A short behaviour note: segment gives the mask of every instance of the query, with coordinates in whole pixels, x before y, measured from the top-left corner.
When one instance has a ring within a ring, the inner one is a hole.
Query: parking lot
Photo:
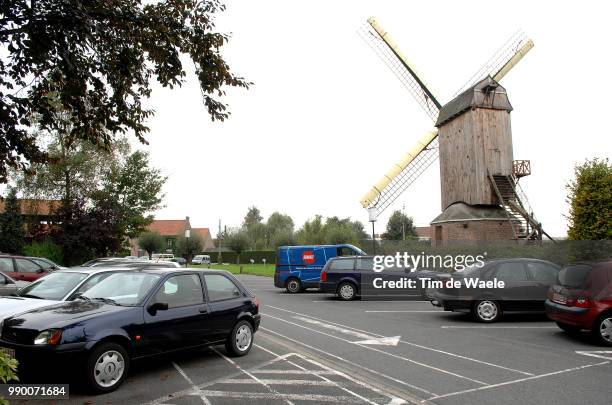
[[[510,315],[498,324],[475,324],[465,315],[445,312],[423,301],[385,302],[360,301],[342,302],[316,292],[291,295],[273,287],[270,277],[240,276],[241,280],[254,291],[261,300],[262,323],[250,355],[238,358],[227,358],[223,348],[192,351],[172,356],[135,362],[125,384],[112,394],[92,397],[72,385],[70,400],[57,402],[69,404],[234,404],[247,402],[260,404],[353,403],[385,404],[416,403],[457,404],[576,403],[609,404],[612,396],[612,351],[594,344],[587,334],[570,338],[542,315]]]

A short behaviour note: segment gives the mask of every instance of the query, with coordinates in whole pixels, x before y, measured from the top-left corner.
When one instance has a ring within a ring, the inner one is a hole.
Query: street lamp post
[[[377,219],[378,213],[376,208],[368,208],[369,221],[372,223],[372,249],[373,255],[376,255],[376,248],[375,229],[375,223]]]
[[[187,262],[189,262],[190,258],[190,249],[189,245],[190,231],[191,231],[190,229],[186,229],[185,232],[185,239],[186,257]]]

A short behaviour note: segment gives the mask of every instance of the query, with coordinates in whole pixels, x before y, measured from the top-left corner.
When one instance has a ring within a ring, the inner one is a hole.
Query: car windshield
[[[99,299],[109,303],[120,305],[136,305],[143,301],[149,292],[160,278],[161,275],[148,273],[124,272],[114,274],[108,277],[91,288],[81,295],[81,299],[92,300]]]
[[[580,288],[584,286],[587,279],[592,269],[592,267],[588,265],[571,265],[562,269],[559,273],[558,278],[559,284],[565,287],[576,288]]]
[[[79,285],[88,275],[87,273],[73,272],[53,272],[25,287],[20,290],[16,295],[23,297],[35,298],[59,301],[65,299],[66,295]]]
[[[43,259],[37,258],[33,258],[30,260],[32,260],[41,266],[45,268],[53,266],[53,263],[47,261]]]

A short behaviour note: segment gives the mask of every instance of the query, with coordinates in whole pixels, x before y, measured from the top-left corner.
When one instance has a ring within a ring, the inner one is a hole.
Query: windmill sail
[[[398,198],[439,156],[437,135],[438,131],[434,128],[423,136],[360,200],[363,207],[369,209],[375,208],[379,215]],[[387,33],[374,18],[368,18],[369,28],[364,28],[360,34],[370,46],[408,89],[431,119],[435,122],[441,109],[441,105],[426,86],[414,68],[407,60]],[[524,38],[523,34],[519,33],[511,38],[473,77],[480,78],[490,75],[500,79],[519,62],[522,58],[533,46],[533,42]],[[467,82],[471,84],[473,78]]]
[[[439,112],[441,105],[427,86],[422,78],[417,72],[416,68],[411,64],[390,36],[374,18],[370,17],[367,22],[358,32],[364,41],[379,57],[410,92],[428,116],[435,122]]]

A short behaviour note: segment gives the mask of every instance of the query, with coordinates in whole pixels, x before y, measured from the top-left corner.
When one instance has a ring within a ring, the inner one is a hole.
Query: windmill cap
[[[464,112],[470,109],[481,108],[511,111],[513,109],[509,101],[505,88],[492,78],[488,76],[467,89],[442,107],[439,114],[435,126],[439,128]]]

